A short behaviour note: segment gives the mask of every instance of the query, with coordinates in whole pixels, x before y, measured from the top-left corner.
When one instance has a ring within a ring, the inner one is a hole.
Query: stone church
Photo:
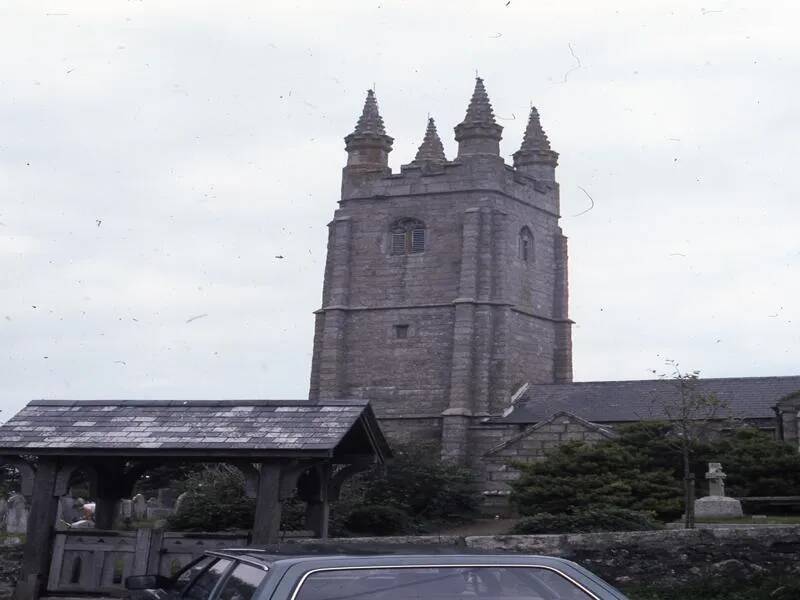
[[[534,460],[565,440],[596,440],[613,435],[614,425],[665,417],[659,406],[677,392],[673,382],[664,380],[572,382],[571,326],[568,311],[568,244],[560,226],[559,188],[555,174],[558,158],[542,127],[537,109],[532,108],[522,144],[508,165],[499,152],[502,128],[496,121],[483,81],[478,78],[463,121],[455,127],[458,154],[448,161],[432,118],[415,158],[393,174],[387,163],[393,140],[387,133],[372,89],[353,132],[345,138],[347,162],[343,170],[341,199],[330,223],[322,305],[316,313],[310,399],[369,399],[390,440],[435,442],[444,457],[470,465],[479,473],[486,497],[505,495],[508,481],[516,476],[506,465],[512,459]],[[797,443],[800,376],[700,380],[699,392],[713,393],[726,402],[729,414]]]

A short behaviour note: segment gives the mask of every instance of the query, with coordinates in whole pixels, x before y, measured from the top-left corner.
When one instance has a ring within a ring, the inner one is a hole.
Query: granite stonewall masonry
[[[614,435],[613,425],[666,417],[660,407],[677,393],[673,382],[649,380],[572,383],[572,325],[568,312],[568,244],[560,226],[559,186],[554,175],[559,155],[552,149],[536,109],[532,107],[522,143],[509,166],[500,155],[501,127],[496,121],[483,81],[478,78],[463,121],[456,126],[457,156],[448,161],[433,119],[429,120],[416,157],[393,174],[387,163],[394,139],[387,134],[374,92],[370,90],[354,131],[345,138],[347,162],[343,170],[341,200],[330,224],[322,306],[316,313],[310,399],[368,398],[390,441],[429,441],[441,448],[442,457],[474,467],[487,497],[507,494],[507,482],[517,475],[506,466],[512,460],[538,460],[552,447],[571,440],[595,441]],[[698,392],[717,394],[729,407],[727,414],[797,442],[800,376],[700,380]]]

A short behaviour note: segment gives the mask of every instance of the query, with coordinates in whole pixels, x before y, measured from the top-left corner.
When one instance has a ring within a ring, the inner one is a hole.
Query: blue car
[[[225,551],[210,551],[170,579],[154,576],[129,577],[125,584],[134,600],[628,600],[621,592],[579,565],[564,559],[530,555],[436,554],[339,554],[329,555],[311,554],[287,555],[252,549],[233,549]]]

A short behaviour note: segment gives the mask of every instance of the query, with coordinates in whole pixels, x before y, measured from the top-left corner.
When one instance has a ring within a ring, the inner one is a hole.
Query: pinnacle
[[[373,90],[369,88],[362,113],[355,127],[354,134],[363,134],[386,135],[383,120],[379,113],[377,101]]]
[[[547,136],[542,127],[538,111],[535,107],[531,107],[530,117],[526,128],[521,146],[520,151],[526,153],[530,153],[540,151],[547,151],[552,150]]]
[[[445,162],[446,160],[442,143],[436,129],[435,123],[433,118],[429,118],[424,138],[415,157],[414,162]]]
[[[474,91],[469,104],[463,124],[496,125],[492,107],[482,79],[477,77]]]

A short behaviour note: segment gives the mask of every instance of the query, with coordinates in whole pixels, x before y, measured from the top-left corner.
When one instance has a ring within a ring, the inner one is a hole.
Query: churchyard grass
[[[764,518],[754,518],[751,516],[747,516],[732,518],[723,518],[707,519],[699,518],[695,521],[698,523],[713,523],[736,524],[759,525],[769,524],[774,525],[784,524],[785,525],[800,524],[800,515],[769,515]]]

